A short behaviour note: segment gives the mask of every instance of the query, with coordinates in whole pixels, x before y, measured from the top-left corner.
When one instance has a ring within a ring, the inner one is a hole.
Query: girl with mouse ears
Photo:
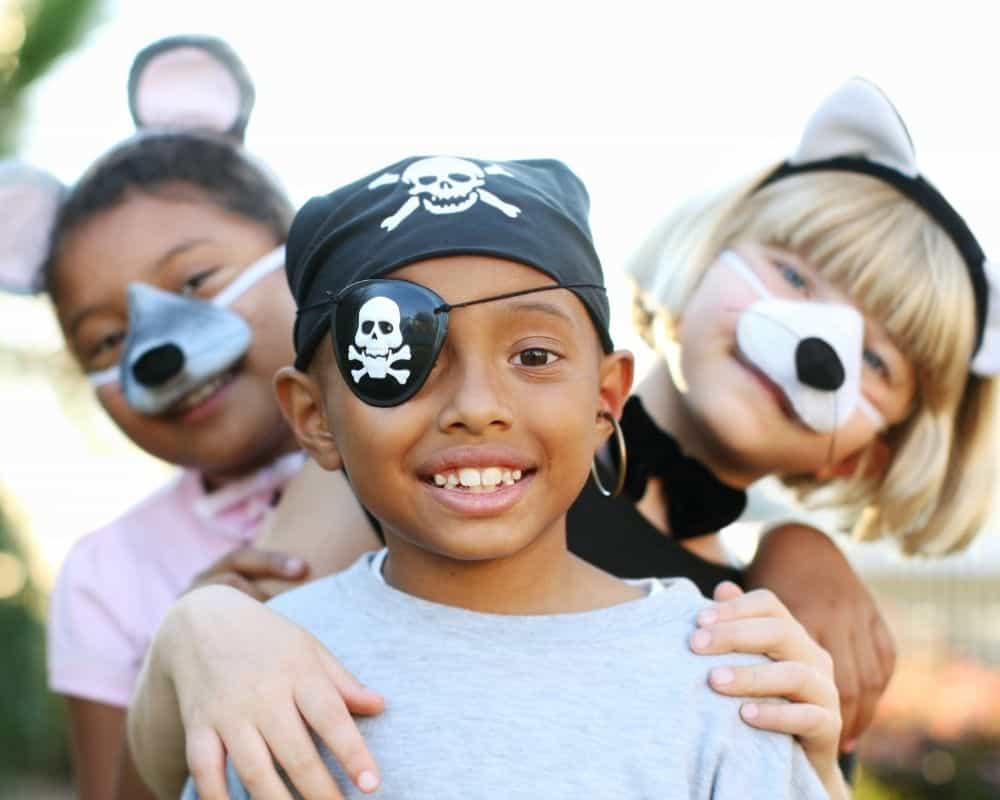
[[[18,162],[0,163],[0,284],[13,291],[48,293],[68,347],[110,417],[132,441],[147,452],[182,468],[171,482],[110,523],[80,539],[65,560],[51,599],[48,624],[48,667],[50,688],[67,699],[77,790],[81,798],[129,797],[147,797],[123,746],[124,717],[145,652],[162,617],[200,572],[228,569],[228,582],[245,589],[251,582],[240,571],[299,577],[248,546],[288,478],[300,468],[303,458],[275,403],[271,377],[292,356],[288,336],[295,310],[281,271],[293,207],[269,170],[247,153],[241,144],[255,96],[243,63],[223,41],[209,37],[185,36],[160,40],[138,54],[129,77],[129,101],[138,132],[100,157],[71,188],[47,173]]]

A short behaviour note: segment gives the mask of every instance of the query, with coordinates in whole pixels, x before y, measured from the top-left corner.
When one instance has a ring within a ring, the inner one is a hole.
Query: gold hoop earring
[[[616,482],[613,490],[608,490],[603,484],[599,476],[596,463],[596,455],[591,467],[591,475],[598,490],[604,497],[616,497],[620,495],[624,486],[627,468],[627,449],[623,433],[618,420],[614,415],[607,411],[601,410],[598,415],[609,420],[613,427],[618,448],[618,473]]]

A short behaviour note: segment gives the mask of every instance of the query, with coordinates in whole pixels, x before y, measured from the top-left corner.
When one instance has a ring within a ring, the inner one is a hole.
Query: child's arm
[[[279,504],[264,524],[253,546],[243,547],[224,556],[194,578],[189,589],[215,584],[227,585],[262,601],[295,587],[307,578],[313,579],[337,572],[352,564],[360,555],[381,545],[343,473],[325,471],[310,459],[286,486]],[[331,520],[330,508],[337,508],[336,520]]]
[[[850,793],[837,762],[841,723],[837,691],[834,683],[832,658],[809,635],[771,591],[759,590],[744,594],[735,584],[723,583],[716,589],[714,605],[701,611],[697,619],[699,628],[692,637],[691,646],[697,653],[710,654],[736,652],[768,655],[774,662],[754,666],[714,669],[709,677],[709,684],[718,693],[739,697],[786,698],[788,703],[743,703],[740,715],[750,726],[793,735],[798,738],[809,761],[832,799],[849,798]]]
[[[122,800],[156,800],[143,784],[134,778],[134,773],[124,762],[129,758],[124,742],[125,709],[119,707],[67,695],[66,699],[76,795],[81,800],[105,800],[116,797]]]
[[[128,716],[128,741],[139,772],[161,798],[178,797],[189,770],[202,800],[225,800],[225,758],[228,753],[241,780],[259,800],[289,797],[273,763],[277,760],[306,800],[340,797],[308,731],[315,730],[354,781],[371,791],[377,783],[377,769],[350,715],[380,713],[384,702],[377,693],[360,685],[310,634],[273,611],[232,588],[211,585],[187,594],[172,608],[156,636],[145,662]]]
[[[848,563],[840,549],[828,536],[813,528],[798,524],[790,524],[773,529],[763,537],[754,560],[747,569],[745,583],[748,589],[764,587],[774,592],[803,626],[832,655],[843,720],[842,747],[849,750],[872,721],[876,706],[887,686],[895,667],[895,649],[891,635],[870,593]]]
[[[341,571],[355,561],[361,554],[381,546],[370,523],[343,472],[330,472],[323,469],[310,458],[286,486],[280,502],[257,539],[256,546],[294,556],[309,564],[310,576],[316,578]],[[258,581],[259,588],[273,595],[288,587],[287,582],[276,580]],[[336,519],[331,518],[330,508],[337,509]]]

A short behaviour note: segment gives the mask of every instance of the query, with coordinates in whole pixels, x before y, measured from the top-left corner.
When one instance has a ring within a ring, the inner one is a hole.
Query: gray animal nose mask
[[[781,389],[797,415],[808,428],[821,433],[831,433],[848,422],[854,411],[859,408],[880,430],[886,425],[883,417],[861,393],[861,381],[864,322],[859,312],[847,304],[783,299],[774,296],[740,255],[727,249],[718,257],[750,285],[760,298],[743,311],[737,324],[737,341],[741,354]]]
[[[140,283],[131,283],[127,291],[128,331],[119,363],[102,371],[88,374],[89,381],[96,387],[118,382],[128,405],[140,413],[151,415],[162,413],[187,394],[231,367],[246,353],[252,340],[251,328],[241,316],[228,309],[229,305],[258,281],[284,264],[284,249],[283,245],[248,267],[228,286],[209,301],[184,296]]]

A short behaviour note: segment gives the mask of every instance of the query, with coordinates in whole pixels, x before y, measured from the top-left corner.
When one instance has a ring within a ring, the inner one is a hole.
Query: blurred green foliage
[[[25,576],[10,596],[0,598],[0,772],[0,790],[15,773],[67,774],[68,762],[62,704],[47,691],[45,663],[44,594],[30,576],[29,553],[16,536],[9,521],[0,512],[0,553],[9,573],[13,564],[15,573]],[[24,90],[62,55],[81,42],[96,16],[98,0],[0,0],[0,154],[13,153],[23,112]]]
[[[0,779],[17,773],[34,772],[52,775],[67,772],[68,764],[62,705],[46,688],[44,619],[43,615],[44,597],[29,574],[20,590],[9,597],[0,599],[0,639],[3,656],[0,660],[0,741]],[[22,564],[27,573],[27,552],[14,534],[7,520],[0,516],[0,552],[8,563],[11,556]]]
[[[13,152],[23,111],[23,95],[26,88],[44,73],[61,56],[79,44],[97,17],[98,0],[0,0],[0,155]]]

